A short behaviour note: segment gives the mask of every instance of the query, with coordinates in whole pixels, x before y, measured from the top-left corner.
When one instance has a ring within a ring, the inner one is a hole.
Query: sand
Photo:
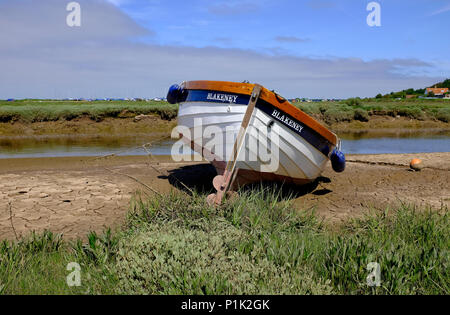
[[[189,187],[208,192],[212,189],[211,181],[215,174],[214,169],[206,162],[176,163],[169,157],[157,157],[153,159],[143,156],[130,156],[95,159],[91,157],[40,158],[18,159],[0,159],[0,239],[13,239],[28,235],[33,231],[39,232],[47,229],[57,233],[63,233],[64,237],[70,239],[86,236],[89,231],[100,232],[108,227],[117,228],[124,223],[129,206],[129,202],[136,190],[146,191],[151,195],[153,189],[163,194],[173,189],[185,189],[180,182]],[[412,203],[423,209],[428,207],[437,210],[450,205],[450,153],[429,153],[421,154],[349,155],[346,172],[340,174],[334,173],[329,166],[318,181],[306,189],[298,188],[294,203],[300,211],[312,208],[327,221],[333,224],[346,221],[350,218],[359,217],[369,210],[382,211],[388,207],[394,207],[401,203]],[[427,167],[419,172],[409,171],[408,163],[414,157],[421,158]]]

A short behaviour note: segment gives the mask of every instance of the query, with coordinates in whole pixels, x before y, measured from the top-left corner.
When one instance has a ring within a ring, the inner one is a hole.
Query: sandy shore
[[[83,237],[91,230],[99,232],[108,227],[117,227],[124,222],[130,199],[138,188],[150,192],[149,187],[161,193],[166,193],[173,189],[181,189],[180,181],[189,187],[204,191],[211,191],[211,181],[215,174],[214,169],[207,163],[175,163],[168,157],[157,157],[153,159],[143,156],[128,156],[97,159],[90,157],[10,159],[0,159],[0,239],[12,239],[29,234],[32,230],[39,231],[48,229],[56,233],[62,233],[68,238]],[[299,189],[294,203],[301,209],[315,208],[318,214],[330,222],[341,222],[353,217],[360,216],[369,209],[382,210],[389,206],[394,206],[401,202],[413,203],[421,207],[431,207],[435,209],[450,205],[450,153],[429,153],[423,154],[349,155],[347,170],[341,174],[336,174],[328,167],[318,182],[307,189]],[[419,172],[408,171],[408,163],[414,157],[420,157],[428,167]]]

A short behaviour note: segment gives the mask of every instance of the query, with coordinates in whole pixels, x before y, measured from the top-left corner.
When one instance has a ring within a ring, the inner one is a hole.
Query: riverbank
[[[48,229],[56,233],[62,233],[68,238],[85,237],[89,231],[101,231],[106,227],[118,227],[124,222],[131,198],[138,189],[151,195],[156,191],[162,194],[189,188],[206,194],[212,190],[211,182],[216,172],[208,163],[176,163],[166,156],[115,156],[106,158],[80,157],[50,158],[0,159],[0,239],[12,239],[28,235],[32,231],[40,232]],[[423,153],[418,154],[348,155],[349,162],[346,171],[341,174],[335,174],[328,166],[323,175],[315,184],[301,189],[294,188],[293,204],[300,210],[313,209],[330,224],[338,224],[359,217],[371,210],[382,211],[388,207],[398,206],[401,202],[410,203],[422,208],[430,207],[436,209],[450,206],[450,190],[448,186],[450,175],[450,153]],[[414,157],[420,157],[427,167],[420,172],[409,172],[408,163]]]
[[[10,102],[0,101],[0,138],[20,137],[25,136],[82,135],[120,135],[162,132],[169,134],[172,128],[176,126],[177,105],[172,105],[165,102],[97,101],[92,102],[39,100],[25,100]],[[372,101],[359,100],[353,101],[306,103],[293,103],[298,107],[337,133],[374,132],[382,131],[391,133],[406,132],[421,130],[432,132],[450,131],[450,101],[444,100],[436,100]]]
[[[5,139],[41,137],[56,137],[75,136],[79,137],[98,136],[121,136],[145,134],[150,136],[153,135],[157,138],[163,135],[170,136],[171,131],[176,125],[176,120],[164,120],[155,115],[139,115],[126,118],[107,118],[97,122],[87,117],[81,117],[70,121],[64,120],[37,122],[29,123],[20,121],[12,123],[0,123],[0,139]]]
[[[89,137],[96,136],[100,137],[121,136],[148,135],[154,139],[164,136],[170,137],[171,130],[177,125],[176,119],[168,120],[164,120],[155,115],[140,115],[132,117],[124,118],[106,118],[101,121],[96,122],[87,117],[78,118],[70,121],[63,120],[28,123],[24,122],[4,123],[0,123],[0,139],[35,138],[52,137]],[[368,134],[376,137],[381,136],[389,137],[394,136],[418,133],[422,134],[437,134],[450,132],[450,123],[433,120],[426,120],[422,121],[403,117],[375,116],[366,122],[357,121],[343,122],[336,122],[327,126],[332,130],[338,134],[344,136],[350,134]]]

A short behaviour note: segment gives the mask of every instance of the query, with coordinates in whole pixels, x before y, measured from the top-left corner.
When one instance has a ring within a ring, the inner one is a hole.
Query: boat
[[[340,148],[341,142],[337,135],[279,95],[258,84],[215,81],[189,81],[170,86],[167,96],[168,103],[179,104],[178,125],[175,133],[183,143],[187,144],[196,152],[211,163],[216,168],[218,175],[212,180],[217,192],[208,197],[209,203],[220,204],[227,193],[247,184],[260,181],[275,181],[300,185],[310,183],[319,177],[330,160],[335,172],[342,172],[345,168],[345,157]]]

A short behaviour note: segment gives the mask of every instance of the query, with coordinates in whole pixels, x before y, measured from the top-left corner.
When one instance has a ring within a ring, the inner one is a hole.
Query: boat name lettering
[[[214,100],[219,101],[232,103],[236,103],[238,95],[219,94],[217,93],[208,93],[207,98],[209,100]]]
[[[292,120],[288,117],[280,113],[279,111],[275,110],[274,110],[272,114],[273,118],[274,117],[288,126],[291,127],[300,133],[304,127]]]

